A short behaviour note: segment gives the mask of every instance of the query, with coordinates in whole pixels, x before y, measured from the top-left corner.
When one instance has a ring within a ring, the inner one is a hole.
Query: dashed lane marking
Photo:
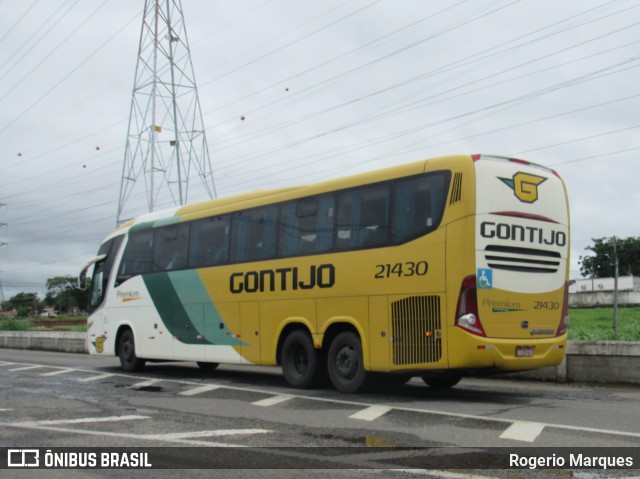
[[[521,422],[515,422],[499,436],[502,439],[509,439],[519,441],[528,442],[533,443],[542,432],[545,427],[545,424],[533,422],[519,421]]]
[[[204,393],[210,391],[218,389],[223,386],[212,384],[208,384],[210,385],[205,385],[198,387],[193,388],[185,391],[180,392],[179,395],[188,396],[192,396]]]
[[[277,395],[275,396],[256,401],[251,404],[263,407],[268,407],[282,403],[291,400],[295,396],[289,395]]]
[[[391,407],[383,406],[374,406],[370,404],[350,400],[323,398],[297,394],[290,397],[307,400],[361,407],[365,409],[353,415],[357,419],[365,419],[379,413],[378,418],[388,411],[376,410],[371,408],[381,407],[399,411],[412,412],[423,414],[430,414],[443,417],[451,417],[503,424],[507,425],[507,429],[502,433],[501,438],[522,441],[526,440],[522,438],[532,438],[536,430],[531,426],[526,433],[512,439],[513,432],[518,430],[523,431],[523,426],[513,426],[527,422],[507,418],[448,412],[430,409],[395,406]],[[256,388],[243,387],[230,385],[199,385],[193,382],[176,380],[165,380],[146,378],[146,380],[131,387],[139,387],[162,381],[175,382],[192,388],[178,394],[185,396],[189,396],[220,388],[246,392],[255,392],[263,394],[273,394],[272,391]],[[554,423],[539,423],[543,428],[576,432],[583,432],[625,437],[640,438],[640,432],[635,432],[595,428]],[[25,365],[20,363],[0,362],[0,366],[22,366],[5,371],[24,371],[44,367],[44,365]],[[85,382],[102,379],[112,376],[116,376],[136,379],[135,375],[119,374],[104,374],[78,380]],[[95,370],[77,369],[79,372],[96,374]],[[211,445],[210,442],[202,445]],[[534,442],[529,440],[525,442]]]
[[[129,387],[132,389],[138,389],[152,386],[162,381],[158,379],[151,379],[149,380],[137,383]]]
[[[373,405],[359,411],[349,416],[352,420],[353,419],[368,421],[373,421],[390,411],[392,408],[387,406],[377,405]]]
[[[171,440],[193,438],[218,437],[234,435],[247,435],[268,433],[272,431],[261,429],[229,429],[227,430],[208,430],[200,431],[182,432],[162,434],[156,434],[144,435],[143,437],[147,439],[160,440],[166,441]]]
[[[78,381],[83,382],[88,382],[101,380],[109,378],[115,375],[110,373],[106,373],[100,375],[92,376],[85,378],[78,379]]]
[[[66,419],[48,420],[32,421],[27,421],[15,423],[10,424],[17,427],[34,427],[55,425],[74,424],[105,422],[114,422],[134,420],[149,419],[151,416],[133,415],[126,415],[124,416],[99,417]]]
[[[14,372],[30,370],[44,367],[41,365],[28,365],[30,366],[25,366],[12,369],[10,369],[8,370]]]
[[[66,368],[67,369],[62,369],[55,371],[50,372],[41,374],[41,376],[55,376],[64,374],[69,373],[74,371],[76,370],[72,369]]]

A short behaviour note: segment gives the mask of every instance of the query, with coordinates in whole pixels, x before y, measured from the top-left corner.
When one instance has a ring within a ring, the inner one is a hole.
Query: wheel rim
[[[336,353],[336,371],[341,378],[349,381],[354,379],[358,371],[359,363],[357,352],[352,346],[345,345]]]
[[[309,359],[304,348],[300,346],[297,346],[292,353],[292,367],[295,373],[300,376],[304,376],[308,372],[309,368]]]
[[[133,357],[134,351],[133,347],[133,343],[130,341],[126,341],[123,343],[122,350],[122,355],[125,362],[130,363]]]

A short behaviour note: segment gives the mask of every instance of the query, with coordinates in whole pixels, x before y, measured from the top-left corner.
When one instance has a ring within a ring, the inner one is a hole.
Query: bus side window
[[[336,248],[341,249],[375,247],[385,245],[388,239],[388,225],[390,190],[389,185],[383,184],[344,192],[340,195],[336,223]]]
[[[399,243],[429,232],[438,226],[442,217],[446,198],[449,174],[445,171],[418,177],[397,181],[394,188],[394,207],[392,227],[392,243]]]
[[[279,255],[284,256],[304,255],[329,251],[332,247],[334,199],[333,195],[324,195],[320,197],[305,198],[283,204],[281,208],[280,225],[280,244]]]
[[[252,261],[271,258],[275,256],[277,247],[277,226],[278,206],[272,205],[264,207],[257,208],[240,212],[233,216],[232,225],[232,248],[231,252],[232,260],[237,262]]]
[[[155,229],[154,233],[153,244],[154,248],[153,259],[154,271],[169,271],[179,269],[186,267],[189,230],[189,225],[185,223],[170,225],[160,228]]]
[[[202,267],[218,265],[228,262],[229,254],[229,226],[230,220],[229,216],[223,216],[208,218],[194,222],[191,226],[189,256],[188,267]]]
[[[134,276],[141,274],[149,273],[153,271],[153,231],[150,229],[131,233],[128,240],[124,253],[120,267],[117,285]]]

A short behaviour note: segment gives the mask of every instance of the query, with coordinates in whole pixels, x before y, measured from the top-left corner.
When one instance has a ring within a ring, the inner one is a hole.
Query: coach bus
[[[88,349],[93,355],[118,356],[124,371],[139,371],[147,361],[191,361],[210,370],[223,363],[281,366],[284,378],[291,387],[308,388],[327,378],[339,392],[354,393],[374,377],[399,383],[419,375],[431,387],[452,387],[464,376],[526,370],[560,363],[565,353],[568,321],[569,214],[565,184],[554,170],[518,159],[478,155],[431,159],[315,184],[248,193],[146,214],[125,224],[108,236],[79,276],[84,285],[87,271],[93,265],[88,323]]]

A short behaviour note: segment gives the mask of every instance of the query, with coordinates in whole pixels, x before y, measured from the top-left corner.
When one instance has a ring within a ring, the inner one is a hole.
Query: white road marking
[[[444,417],[453,417],[495,423],[502,423],[510,426],[515,423],[524,422],[516,419],[447,412],[439,410],[397,406],[392,406],[390,410],[428,414]],[[640,432],[635,432],[595,428],[554,423],[539,423],[546,429],[557,429],[575,432],[583,432],[635,438],[640,439]],[[179,394],[187,396],[198,394],[205,391],[220,388],[238,391],[266,394],[273,394],[273,392],[265,389],[227,385],[200,385],[189,381],[173,380],[162,380],[194,387]],[[371,407],[371,404],[349,400],[322,398],[307,395],[291,394],[292,398],[304,399],[312,401],[339,404],[367,408]],[[14,369],[8,369],[8,371],[27,370],[42,367],[44,365],[30,365]],[[86,382],[111,376],[103,373],[104,375],[78,380]],[[15,366],[21,363],[0,362],[0,366]],[[135,379],[136,376],[125,374],[111,374],[116,376]],[[93,370],[77,369],[86,373],[97,373]],[[211,446],[211,443],[203,443],[203,445]],[[184,443],[190,444],[188,441]]]
[[[41,374],[41,376],[54,376],[68,373],[74,371],[74,369],[62,369],[55,371]]]
[[[198,387],[197,387],[184,391],[180,392],[179,395],[187,396],[191,396],[199,394],[217,389],[221,387],[222,386],[211,384],[207,385],[205,385]]]
[[[380,417],[390,411],[392,408],[387,406],[379,405],[372,405],[360,411],[349,416],[352,419],[363,420],[368,421],[372,421]]]
[[[257,434],[268,433],[272,431],[262,429],[231,429],[227,430],[212,430],[196,431],[161,434],[142,435],[145,439],[162,440],[170,440],[192,438],[217,437],[233,435],[240,435]]]
[[[256,401],[251,404],[263,407],[267,407],[279,404],[293,399],[293,396],[289,395],[277,395],[275,396]]]
[[[92,376],[85,378],[78,379],[78,381],[83,382],[87,382],[96,381],[108,378],[113,376],[115,375],[110,373],[106,373],[101,375]]]
[[[534,442],[541,433],[545,427],[546,424],[534,422],[519,421],[514,423],[499,436],[502,439],[508,439],[526,442]]]
[[[14,372],[29,370],[44,367],[41,365],[28,365],[30,366],[25,366],[17,368],[11,369],[8,370]]]
[[[161,382],[161,380],[157,379],[151,379],[149,380],[137,383],[129,387],[132,389],[137,389],[142,388],[149,387],[159,382]]]
[[[88,418],[64,419],[33,421],[28,421],[16,423],[12,423],[17,427],[34,427],[54,425],[71,424],[96,423],[99,422],[113,422],[134,420],[149,419],[149,416],[133,415],[126,415],[124,416],[98,417]]]
[[[161,435],[155,437],[129,433],[119,433],[115,432],[66,428],[59,427],[48,425],[43,425],[36,423],[32,424],[26,423],[1,423],[0,427],[13,427],[27,429],[32,429],[63,433],[74,435],[88,435],[101,437],[124,438],[138,440],[146,440],[170,443],[184,444],[190,446],[225,447],[243,447],[242,445],[208,441],[199,441],[194,439],[176,438],[168,438]]]

